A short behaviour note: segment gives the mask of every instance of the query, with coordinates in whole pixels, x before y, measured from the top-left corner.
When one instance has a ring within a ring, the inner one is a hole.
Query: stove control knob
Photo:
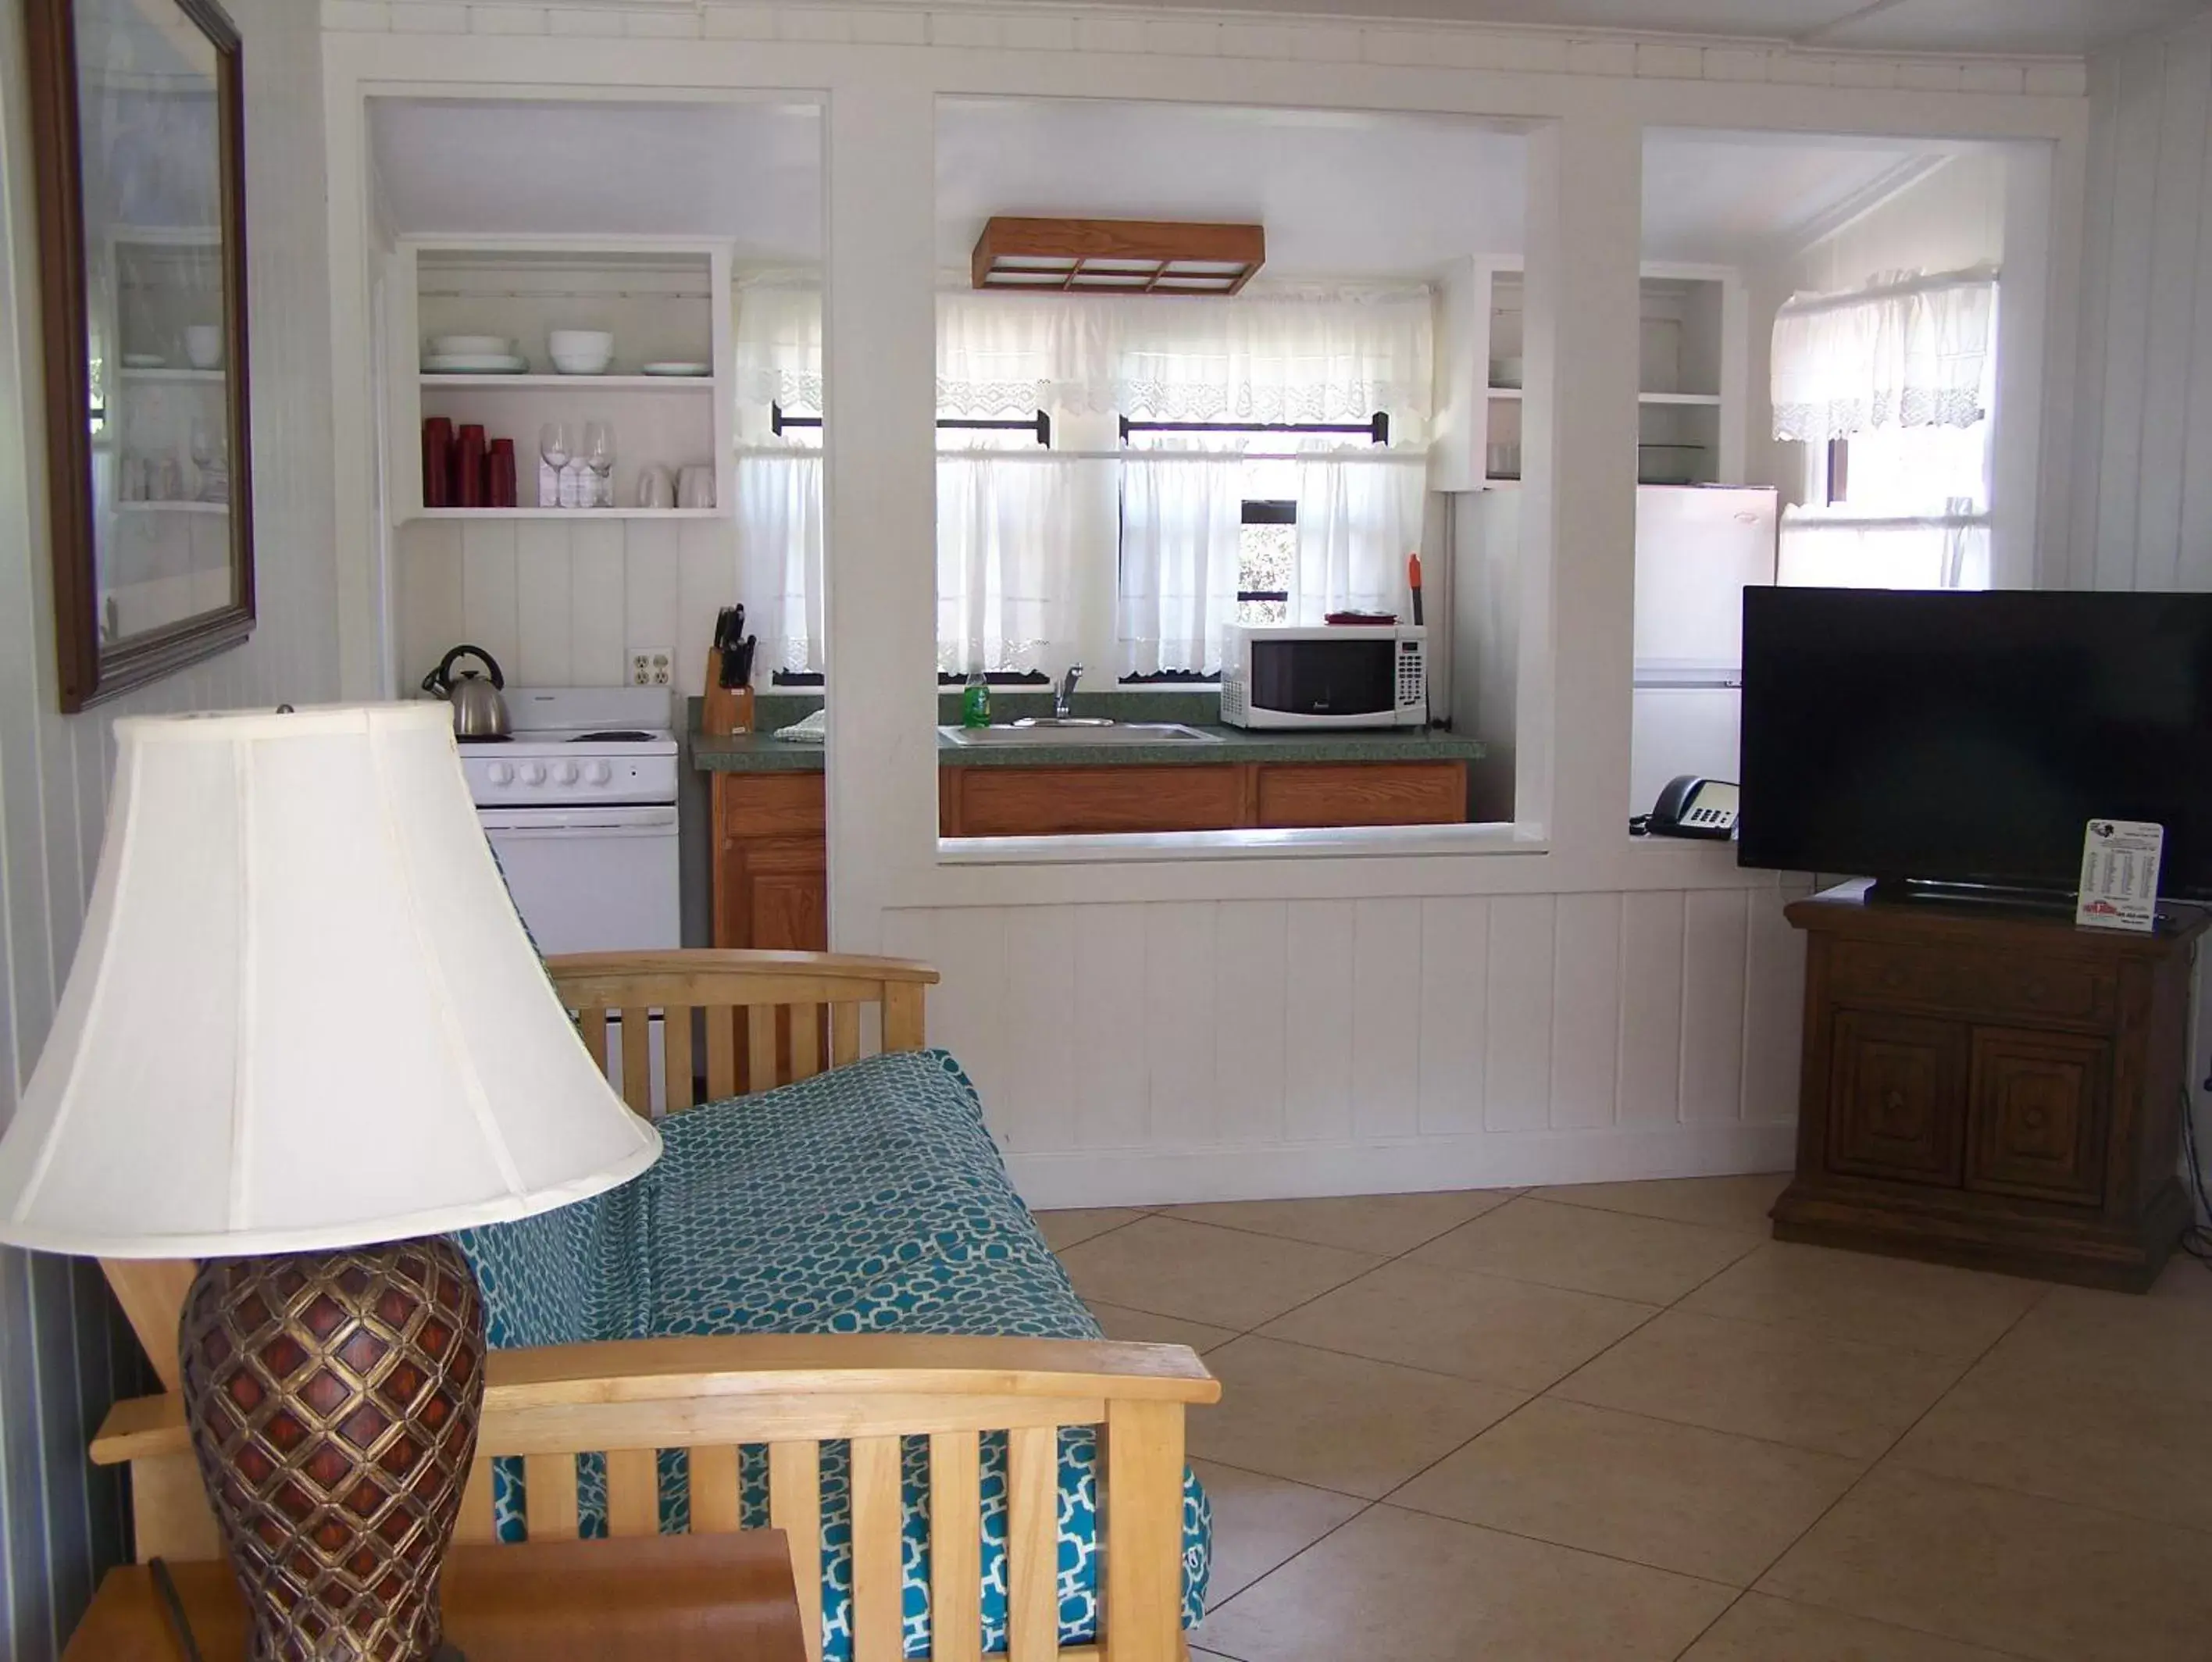
[[[589,783],[597,786],[609,784],[612,775],[609,763],[604,761],[594,761],[588,765],[586,776]]]
[[[494,786],[505,786],[512,782],[514,775],[513,767],[506,762],[493,762],[487,767],[488,780]]]
[[[564,761],[556,765],[553,774],[556,782],[562,785],[573,785],[579,779],[579,770],[576,764]]]
[[[545,779],[545,768],[540,762],[526,762],[520,767],[520,777],[523,783],[532,786],[543,784]]]

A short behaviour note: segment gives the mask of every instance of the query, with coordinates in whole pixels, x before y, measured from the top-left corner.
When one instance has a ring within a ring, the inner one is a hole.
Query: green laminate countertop
[[[1218,701],[1206,695],[1109,694],[1077,699],[1078,714],[1109,716],[1119,721],[1181,722],[1213,736],[1217,743],[1121,743],[1108,747],[1079,742],[969,747],[940,732],[937,744],[940,767],[1041,767],[1273,763],[1474,761],[1485,755],[1480,743],[1440,731],[1412,729],[1249,731],[1219,725]],[[819,706],[820,699],[760,695],[757,713],[759,732],[714,738],[697,733],[696,707],[688,740],[692,765],[702,771],[751,773],[822,770],[825,762],[823,745],[783,742],[772,737],[774,727],[790,724]],[[994,697],[994,720],[1003,722],[1050,712],[1048,697],[1018,694]],[[940,722],[948,725],[957,723],[957,697],[941,701]]]

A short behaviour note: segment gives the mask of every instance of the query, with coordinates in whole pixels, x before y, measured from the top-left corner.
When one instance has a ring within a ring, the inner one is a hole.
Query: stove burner
[[[615,730],[586,733],[574,736],[568,742],[576,743],[649,742],[654,736],[648,731],[635,730]]]

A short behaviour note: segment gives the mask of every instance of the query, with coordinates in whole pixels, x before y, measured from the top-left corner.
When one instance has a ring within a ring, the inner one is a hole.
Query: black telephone
[[[1735,834],[1738,813],[1738,787],[1735,784],[1690,775],[1677,776],[1664,787],[1642,828],[1647,834],[1698,839],[1727,840]]]

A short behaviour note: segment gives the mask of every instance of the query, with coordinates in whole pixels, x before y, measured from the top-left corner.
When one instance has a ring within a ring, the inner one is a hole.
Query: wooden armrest
[[[703,976],[936,985],[941,978],[934,967],[922,961],[866,955],[704,948],[652,951],[550,955],[544,961],[556,981],[629,980],[642,977]]]
[[[736,1398],[802,1396],[1085,1398],[1203,1404],[1218,1402],[1222,1387],[1188,1347],[1097,1341],[885,1335],[685,1337],[493,1351],[487,1362],[485,1415],[551,1407]],[[109,1412],[90,1449],[95,1464],[106,1465],[182,1452],[187,1446],[180,1398],[173,1394],[120,1401]]]

